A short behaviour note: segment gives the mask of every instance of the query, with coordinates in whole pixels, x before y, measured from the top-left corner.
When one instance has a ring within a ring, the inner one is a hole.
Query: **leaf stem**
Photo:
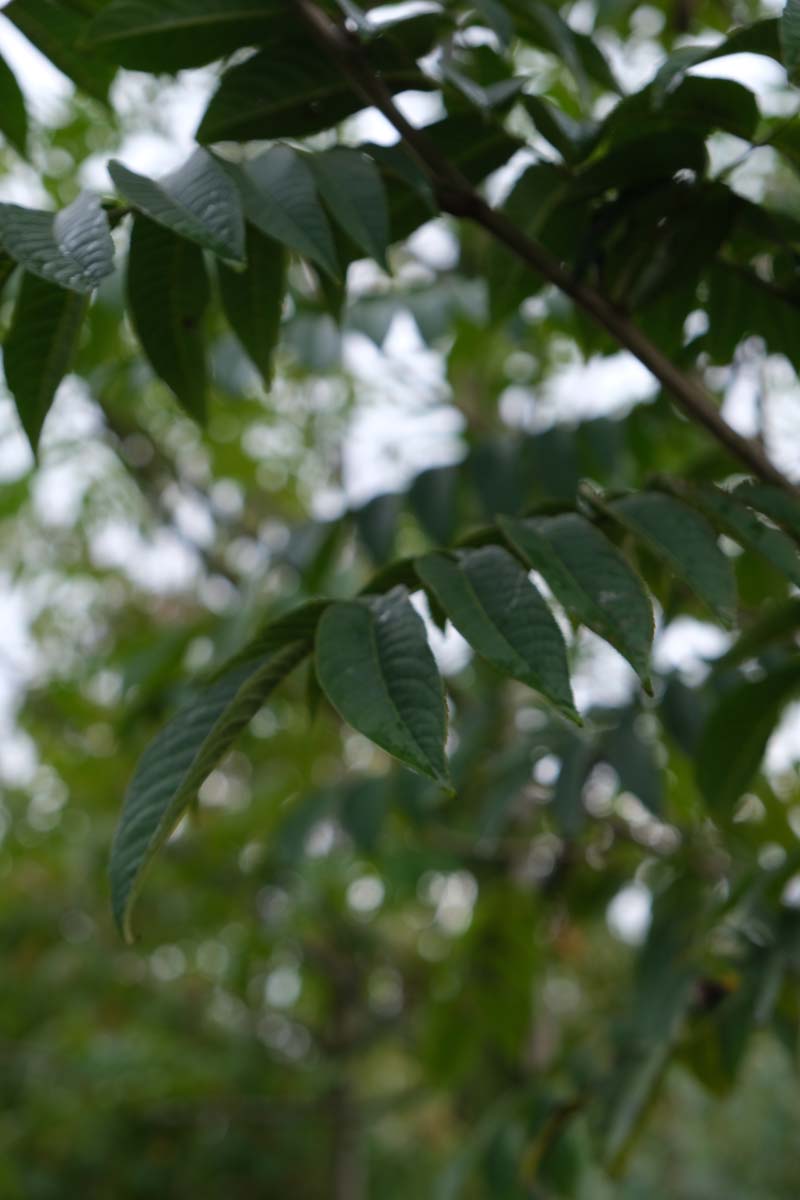
[[[313,0],[294,0],[317,42],[347,75],[356,91],[389,120],[432,182],[442,211],[476,222],[539,275],[551,282],[646,366],[692,421],[704,427],[728,452],[762,480],[794,493],[797,489],[769,459],[757,441],[738,434],[721,415],[713,398],[700,381],[678,368],[641,329],[602,294],[577,278],[542,245],[527,235],[502,212],[488,204],[469,182],[398,109],[388,88],[370,68],[357,37],[330,19]]]

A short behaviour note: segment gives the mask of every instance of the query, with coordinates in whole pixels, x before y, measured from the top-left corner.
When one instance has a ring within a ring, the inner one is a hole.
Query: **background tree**
[[[22,704],[3,763],[5,854],[0,920],[9,984],[3,1005],[2,1192],[10,1197],[220,1195],[505,1197],[795,1195],[798,924],[797,782],[786,737],[761,769],[769,738],[796,692],[800,516],[796,439],[797,187],[793,79],[800,36],[794,5],[780,19],[754,6],[549,5],[536,0],[403,6],[232,0],[12,0],[2,15],[77,85],[45,125],[31,121],[10,67],[0,75],[7,172],[43,192],[39,207],[0,204],[5,378],[17,412],[6,411],[2,529],[9,631],[6,674]],[[209,95],[191,154],[154,179],[129,167],[131,134],[158,127],[170,85],[145,76],[180,75]],[[352,432],[377,397],[385,403],[375,439],[418,427],[424,445],[401,447],[394,489],[353,500]],[[773,59],[772,90],[702,73],[734,52],[745,80]],[[110,858],[113,911],[130,949],[110,925],[103,874],[126,780],[132,777]],[[752,437],[728,419],[743,395],[752,408]],[[636,358],[649,372],[623,397],[620,375]],[[134,916],[133,902],[157,850],[159,864]],[[20,450],[19,424],[39,458],[35,471]],[[90,187],[103,160],[113,190]]]

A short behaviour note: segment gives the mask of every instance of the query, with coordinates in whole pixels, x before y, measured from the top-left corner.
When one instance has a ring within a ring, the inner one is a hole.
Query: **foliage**
[[[769,428],[744,438],[720,414],[719,397],[743,371],[798,370],[798,157],[788,84],[773,112],[744,83],[693,71],[737,51],[776,61],[798,80],[800,5],[775,18],[754,5],[645,8],[600,0],[589,16],[538,0],[429,3],[384,12],[378,4],[261,0],[15,0],[2,11],[79,89],[61,128],[36,129],[10,67],[0,69],[5,164],[29,153],[52,203],[47,209],[0,203],[5,381],[39,467],[10,486],[3,536],[19,587],[59,575],[32,630],[46,663],[19,716],[36,743],[39,767],[9,791],[6,818],[16,837],[3,920],[16,968],[37,960],[36,982],[7,1014],[6,1195],[51,1197],[90,1178],[96,1195],[200,1194],[284,1194],[542,1197],[653,1194],[659,1159],[649,1113],[695,1158],[677,1194],[695,1199],[731,1188],[726,1134],[704,1162],[676,1108],[706,1112],[704,1094],[724,1098],[763,1062],[792,1063],[798,1050],[797,781],[762,767],[769,740],[799,689],[800,498],[774,464]],[[349,346],[383,357],[389,332],[408,313],[441,366],[464,429],[460,459],[409,471],[407,485],[309,520],[321,492],[342,484],[343,443],[362,388]],[[122,88],[129,70],[155,75],[204,68],[209,96],[190,155],[156,179],[126,165]],[[640,358],[657,383],[643,403],[576,421],[546,407],[567,361],[612,359],[621,347]],[[83,487],[79,514],[60,525],[37,514],[37,487],[60,456],[78,461],[81,438],[52,438],[70,386],[92,403],[103,464]],[[113,520],[187,543],[193,573],[173,595],[98,556],[99,533]],[[43,1073],[67,1079],[104,1112],[99,1143],[20,1131],[11,1109],[29,1105],[38,1128],[63,1122],[68,1093],[36,1086]],[[110,855],[113,914],[128,940],[146,869],[161,860],[138,917],[151,967],[98,921],[99,875],[124,774],[132,776]],[[712,629],[726,653],[684,674],[659,649],[681,628]],[[649,930],[634,955],[609,930],[605,911],[648,902]],[[99,127],[112,190],[101,196],[78,181]],[[453,242],[445,266],[415,249],[431,222]],[[764,1161],[775,1197],[797,1192],[778,1151]],[[658,49],[650,74],[630,87],[622,57]],[[395,125],[395,143],[364,140],[368,107]],[[56,981],[74,997],[75,1011],[55,1016],[49,993]],[[595,686],[605,670],[624,674],[612,700]],[[102,1180],[110,1155],[129,1164],[108,1188]],[[192,504],[206,523],[199,539],[184,533]],[[47,162],[59,148],[73,164],[67,179]],[[54,1023],[39,1060],[35,1030],[39,1019]],[[744,176],[765,154],[758,198]],[[430,119],[409,121],[407,91]]]

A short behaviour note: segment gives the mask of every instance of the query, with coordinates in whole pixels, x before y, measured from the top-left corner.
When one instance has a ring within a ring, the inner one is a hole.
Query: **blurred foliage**
[[[797,689],[798,600],[785,568],[722,539],[738,585],[737,634],[722,633],[682,578],[600,513],[598,526],[629,554],[659,602],[652,696],[609,646],[559,613],[584,726],[569,726],[530,690],[476,659],[432,604],[428,629],[448,686],[452,796],[403,768],[335,716],[305,664],[258,714],[206,782],[160,856],[138,912],[139,943],[124,947],[110,919],[106,863],[122,797],[140,754],[210,667],[236,651],[265,619],[317,595],[348,599],[374,578],[407,580],[406,560],[466,535],[477,546],[497,513],[562,512],[587,483],[612,498],[631,489],[737,481],[738,466],[654,388],[615,405],[592,393],[591,370],[617,347],[469,225],[437,219],[413,166],[367,142],[387,184],[393,235],[387,274],[336,231],[347,289],[293,254],[280,313],[267,314],[277,344],[257,355],[237,328],[269,391],[225,324],[237,302],[213,295],[207,316],[208,418],[201,431],[144,362],[116,274],[99,286],[33,464],[8,395],[0,411],[0,605],[11,633],[1,650],[0,934],[6,982],[0,1009],[0,1197],[17,1200],[246,1196],[472,1200],[795,1198],[800,940],[800,791],[795,768],[759,769],[769,737]],[[796,406],[796,151],[788,88],[761,114],[744,86],[685,76],[685,48],[770,17],[755,3],[554,5],[478,0],[434,6],[436,20],[401,31],[418,57],[440,39],[440,112],[430,136],[479,183],[527,146],[504,200],[507,211],[638,320],[661,347],[723,394],[749,382],[767,449],[787,457],[773,400]],[[112,71],[47,40],[113,5],[15,0],[3,12],[84,90],[25,124],[10,81],[0,74],[2,172],[63,207],[79,194],[82,163],[125,151],[142,131],[172,136],[159,102],[175,85],[120,71],[105,105]],[[647,84],[665,58],[673,84],[664,116],[653,118]],[[9,277],[0,322],[8,331],[20,281]],[[766,54],[779,53],[773,24],[757,33]],[[613,107],[617,73],[631,94]]]

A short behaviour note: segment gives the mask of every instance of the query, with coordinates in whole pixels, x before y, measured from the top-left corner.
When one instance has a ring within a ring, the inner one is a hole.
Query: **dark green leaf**
[[[685,500],[704,512],[711,522],[740,543],[743,548],[755,551],[779,570],[793,583],[800,587],[800,556],[796,543],[784,533],[768,525],[746,506],[737,495],[732,495],[711,484],[680,485],[678,490]]]
[[[83,192],[68,207],[55,214],[24,208],[14,204],[0,204],[0,241],[6,252],[28,272],[70,290],[89,293],[113,270],[113,245],[107,220],[97,196],[89,192]]]
[[[764,515],[787,531],[795,540],[800,541],[800,498],[771,485],[759,483],[745,482],[735,488],[733,494],[737,499]]]
[[[446,713],[442,684],[426,638],[424,623],[409,603],[405,589],[400,587],[385,596],[331,604],[320,621],[316,641],[316,659],[318,678],[330,702],[355,729],[415,770],[449,788],[445,751]]]
[[[731,625],[735,619],[736,599],[735,583],[730,563],[717,544],[714,531],[705,518],[672,497],[650,492],[633,495],[609,503],[605,507],[620,523],[637,537],[702,599],[724,624]]]
[[[131,171],[115,159],[109,163],[109,173],[122,197],[150,219],[220,256],[224,260],[240,263],[244,260],[244,224],[239,194],[231,177],[206,150],[198,147],[180,168],[155,181]]]
[[[199,66],[222,57],[239,48],[270,41],[277,24],[283,29],[292,12],[282,0],[112,0],[92,21],[83,38],[86,45],[123,67],[155,73]]]
[[[16,303],[11,327],[5,341],[3,359],[7,385],[13,396],[21,422],[32,447],[36,451],[41,430],[59,384],[68,370],[76,349],[82,323],[88,307],[88,296],[58,287],[26,272],[23,277]]]
[[[440,545],[447,545],[453,538],[457,525],[457,508],[459,469],[454,466],[432,468],[422,472],[416,477],[408,493],[409,503],[419,523],[431,539]]]
[[[178,823],[203,782],[274,689],[309,652],[307,641],[288,643],[264,661],[234,667],[213,684],[205,688],[166,727],[147,750],[140,761],[128,791],[112,849],[110,870],[113,909],[116,921],[127,940],[132,940],[131,912],[148,864]]]
[[[780,39],[784,63],[790,83],[797,85],[800,81],[800,2],[796,0],[786,0],[780,23]]]
[[[205,144],[229,140],[275,139],[306,136],[329,128],[365,107],[365,102],[338,65],[320,53],[313,41],[305,35],[296,39],[287,38],[227,70],[208,106],[197,132],[197,140]],[[369,58],[373,70],[380,75],[382,83],[393,93],[409,89],[430,89],[432,85],[409,58],[392,45],[382,40],[369,48]]]
[[[559,516],[520,520],[501,518],[500,524],[504,534],[530,565],[541,573],[569,614],[608,641],[626,658],[649,688],[649,657],[653,634],[653,616],[651,604],[640,580],[617,549],[586,519],[576,514],[565,514]]]
[[[697,753],[696,764],[697,781],[712,814],[726,821],[733,819],[735,806],[743,793],[748,789],[760,764],[770,736],[786,703],[800,688],[800,666],[793,664],[774,670],[757,682],[745,681],[725,693],[713,711],[703,731]]]
[[[0,57],[0,131],[6,140],[23,155],[26,155],[28,126],[25,101],[14,74],[4,58]]]
[[[359,536],[376,566],[382,566],[388,562],[394,551],[398,519],[400,511],[400,497],[396,494],[387,493],[375,497],[360,508],[353,510],[352,514]]]
[[[319,192],[334,218],[356,245],[388,270],[386,251],[389,241],[389,218],[383,181],[374,161],[359,150],[337,147],[325,152],[313,155],[309,161],[314,174]]]
[[[204,318],[210,295],[209,283],[201,249],[144,216],[137,215],[134,220],[130,244],[127,285],[129,306],[136,333],[155,372],[167,383],[188,413],[201,422],[205,419],[207,381],[205,355]]]
[[[433,553],[416,560],[416,571],[425,586],[429,588],[455,627],[478,653],[504,674],[527,684],[549,699],[562,713],[579,722],[570,686],[565,644],[561,632],[546,603],[528,577],[528,572],[506,551],[497,545],[447,554]]]
[[[265,387],[269,388],[272,380],[273,354],[278,341],[286,286],[287,255],[284,247],[252,225],[247,224],[245,245],[247,265],[244,271],[235,270],[223,264],[219,265],[219,280],[222,303],[228,322],[247,353],[261,374]]]
[[[263,154],[239,166],[227,165],[240,189],[246,217],[263,233],[316,262],[332,276],[338,277],[339,270],[335,246],[328,220],[317,194],[313,176],[304,156],[286,146],[274,146]]]
[[[14,0],[2,10],[2,15],[13,22],[26,38],[83,91],[99,100],[106,101],[116,68],[85,49],[80,44],[87,28],[87,18],[75,5],[59,0]]]
[[[717,58],[739,53],[750,53],[764,55],[781,61],[778,20],[770,18],[737,29],[715,45],[696,45],[682,47],[674,51],[659,68],[652,85],[653,103],[658,106],[678,85],[691,67]]]

